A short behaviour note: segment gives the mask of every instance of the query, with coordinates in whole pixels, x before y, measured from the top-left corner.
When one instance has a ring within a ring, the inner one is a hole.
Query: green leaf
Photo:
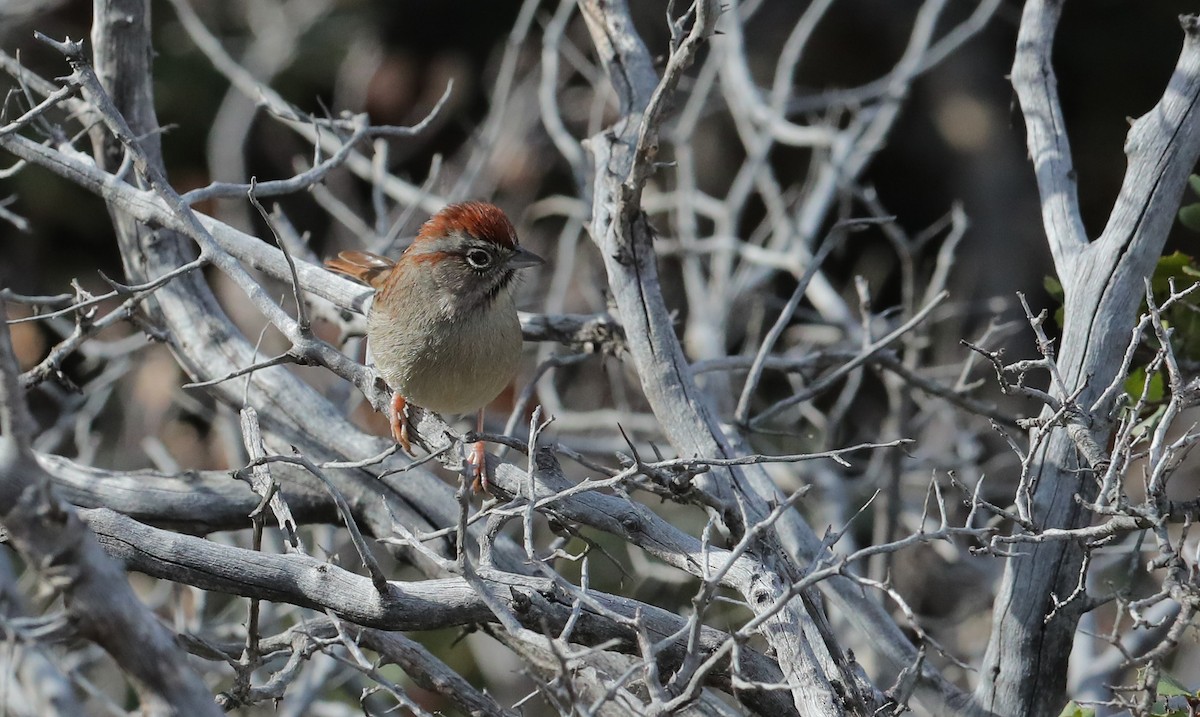
[[[1200,313],[1194,312],[1182,305],[1178,305],[1168,313],[1172,318],[1171,322],[1176,328],[1172,340],[1172,347],[1176,350],[1176,355],[1193,360],[1200,360]]]
[[[1065,293],[1062,284],[1055,276],[1045,276],[1043,282],[1044,288],[1050,296],[1060,303],[1065,299]]]
[[[1058,717],[1095,717],[1095,710],[1091,708],[1085,708],[1078,705],[1072,701],[1066,705]]]
[[[1165,299],[1170,289],[1170,280],[1175,279],[1176,289],[1183,289],[1195,282],[1195,278],[1200,270],[1196,265],[1194,258],[1176,250],[1170,255],[1161,257],[1156,266],[1151,282],[1152,289],[1157,300]],[[1197,216],[1200,222],[1200,204],[1196,204]],[[1200,223],[1196,228],[1200,231]]]
[[[1188,177],[1189,184],[1194,192],[1200,196],[1200,175],[1193,174]]]
[[[1160,696],[1171,697],[1178,696],[1189,697],[1195,694],[1179,682],[1169,674],[1163,673],[1159,679],[1157,693]]]
[[[1200,204],[1191,204],[1180,208],[1178,215],[1178,219],[1183,226],[1193,231],[1200,231]]]
[[[1161,402],[1165,395],[1163,378],[1161,372],[1155,372],[1151,377],[1147,385],[1145,367],[1139,366],[1131,371],[1125,383],[1125,391],[1135,402],[1142,398],[1144,390],[1146,402],[1155,403]]]
[[[1054,315],[1054,319],[1058,326],[1062,327],[1064,323],[1065,310],[1064,306],[1065,298],[1065,291],[1060,281],[1055,276],[1045,276],[1043,280],[1043,286],[1052,299],[1056,302],[1057,306]]]
[[[1177,250],[1169,255],[1162,256],[1159,260],[1156,266],[1156,276],[1160,273],[1166,273],[1173,274],[1178,272],[1181,268],[1190,264],[1194,263],[1194,258]]]

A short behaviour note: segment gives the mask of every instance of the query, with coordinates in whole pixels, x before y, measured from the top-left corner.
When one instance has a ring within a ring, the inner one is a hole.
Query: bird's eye
[[[492,263],[493,259],[490,253],[482,249],[470,249],[465,256],[467,262],[472,268],[480,270],[488,268]]]

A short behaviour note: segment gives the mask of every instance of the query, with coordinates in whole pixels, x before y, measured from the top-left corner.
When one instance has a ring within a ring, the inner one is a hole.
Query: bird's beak
[[[539,265],[545,263],[545,260],[536,254],[523,247],[518,247],[516,253],[512,255],[508,261],[509,268],[518,269]]]

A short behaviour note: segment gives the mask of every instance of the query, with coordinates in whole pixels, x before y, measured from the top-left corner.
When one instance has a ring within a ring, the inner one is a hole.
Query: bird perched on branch
[[[520,358],[522,337],[512,293],[516,270],[543,263],[543,259],[519,245],[514,227],[500,208],[484,202],[465,202],[444,207],[424,224],[415,240],[396,261],[364,251],[345,251],[326,262],[327,267],[373,287],[377,291],[367,315],[368,347],[378,370],[393,392],[390,421],[393,437],[411,455],[407,415],[409,403],[447,416],[478,411],[478,427],[482,430],[483,410],[513,379]],[[488,487],[483,443],[476,443],[471,455],[476,489]]]

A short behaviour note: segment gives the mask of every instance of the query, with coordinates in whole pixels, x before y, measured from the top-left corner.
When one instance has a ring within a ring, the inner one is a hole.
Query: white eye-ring
[[[476,248],[468,251],[465,256],[467,262],[473,269],[485,269],[491,266],[493,259],[492,255],[487,250]]]

